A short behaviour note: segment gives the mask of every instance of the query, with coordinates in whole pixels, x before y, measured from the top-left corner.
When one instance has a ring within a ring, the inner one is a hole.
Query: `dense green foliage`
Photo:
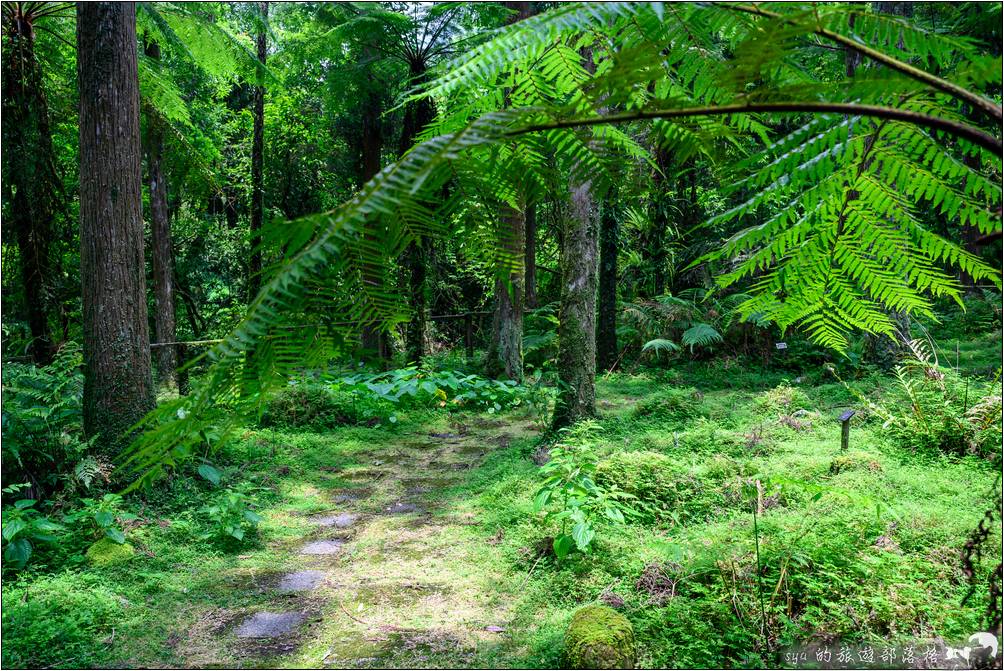
[[[972,632],[1000,629],[1002,68],[1000,3],[695,2],[425,3],[138,3],[114,35],[90,35],[70,3],[3,2],[2,443],[3,665],[66,667],[384,666],[399,667],[781,666],[787,648],[811,641],[900,645],[938,640],[962,644]],[[80,174],[98,152],[83,111],[138,84],[137,136],[120,139],[136,169]],[[78,221],[103,198],[143,214],[145,257],[136,215],[126,256],[111,214],[105,230]],[[251,614],[287,613],[308,623],[271,642],[239,633]],[[125,38],[106,58],[119,79],[87,82],[100,37]],[[302,568],[318,581],[307,594],[284,588],[282,570]],[[135,384],[98,383],[130,351]],[[136,291],[94,298],[97,276],[124,279]]]

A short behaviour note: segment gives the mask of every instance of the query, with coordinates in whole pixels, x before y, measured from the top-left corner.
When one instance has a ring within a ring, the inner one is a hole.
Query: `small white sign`
[[[786,342],[776,342],[775,345],[776,349],[780,350],[784,350],[788,348]]]

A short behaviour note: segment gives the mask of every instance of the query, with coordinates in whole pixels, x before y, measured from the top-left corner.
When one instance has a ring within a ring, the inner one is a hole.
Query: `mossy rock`
[[[882,471],[882,465],[867,453],[856,451],[850,451],[841,454],[834,458],[830,465],[829,470],[830,474],[836,475],[842,472],[855,470]]]
[[[133,546],[127,543],[119,544],[107,538],[103,538],[90,546],[86,552],[86,555],[90,562],[96,565],[102,566],[120,563],[129,560],[135,553]]]
[[[627,669],[634,668],[636,658],[634,633],[631,623],[621,614],[607,606],[595,604],[580,608],[574,615],[565,636],[564,653],[564,662],[567,669]]]

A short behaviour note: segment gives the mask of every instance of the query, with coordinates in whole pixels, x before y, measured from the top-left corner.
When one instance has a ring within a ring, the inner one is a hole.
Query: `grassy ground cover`
[[[217,460],[222,482],[252,499],[263,522],[241,542],[208,537],[212,522],[202,510],[218,488],[192,472],[178,475],[133,510],[138,517],[126,524],[133,553],[98,564],[77,545],[48,550],[22,574],[7,574],[4,592],[5,666],[404,666],[551,667],[561,665],[562,636],[574,610],[596,600],[617,606],[634,625],[643,666],[743,666],[779,664],[785,646],[804,641],[963,640],[983,627],[983,590],[966,605],[959,551],[1000,485],[993,459],[913,450],[891,441],[878,420],[861,411],[859,399],[828,374],[795,377],[716,360],[657,372],[610,375],[599,380],[599,421],[569,439],[599,459],[597,478],[635,495],[643,514],[624,525],[601,525],[589,554],[575,553],[558,562],[547,543],[560,529],[532,509],[539,482],[539,419],[527,410],[498,413],[402,412],[395,423],[309,431],[251,428]],[[302,615],[289,633],[270,639],[237,636],[248,616],[262,612]],[[1000,342],[1000,332],[960,345],[960,360],[982,363]],[[866,398],[883,399],[894,389],[890,378],[872,375],[850,382]],[[316,570],[317,584],[306,592],[280,593],[284,574]],[[857,407],[848,451],[840,451],[839,412]],[[306,543],[334,540],[338,552],[328,555],[301,554]],[[998,536],[980,570],[1000,561]]]

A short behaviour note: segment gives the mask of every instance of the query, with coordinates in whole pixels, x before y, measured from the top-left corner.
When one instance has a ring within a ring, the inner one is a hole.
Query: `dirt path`
[[[474,666],[482,648],[499,645],[507,620],[507,600],[500,595],[493,565],[500,559],[478,524],[467,493],[457,495],[456,490],[493,450],[506,449],[514,435],[531,431],[525,422],[513,426],[483,421],[470,426],[454,424],[447,430],[429,430],[402,436],[397,443],[378,446],[361,454],[353,467],[324,469],[314,477],[316,496],[330,504],[325,511],[295,520],[307,530],[304,535],[269,546],[277,570],[273,573],[235,569],[228,579],[235,588],[260,592],[259,607],[209,612],[189,634],[187,664],[193,666],[236,664],[241,666],[338,667]],[[297,514],[279,508],[263,511],[266,517]],[[338,486],[322,487],[326,479]]]

